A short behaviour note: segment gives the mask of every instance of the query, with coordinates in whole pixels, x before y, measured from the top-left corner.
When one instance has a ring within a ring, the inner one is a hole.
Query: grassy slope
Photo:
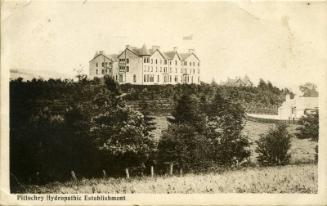
[[[248,168],[240,170],[230,171],[219,174],[214,173],[199,175],[190,174],[180,177],[175,176],[171,177],[166,176],[153,178],[148,177],[140,178],[131,178],[130,180],[109,178],[107,179],[99,179],[83,180],[76,182],[54,183],[39,187],[37,186],[29,186],[26,192],[33,193],[121,193],[237,193],[317,193],[317,165],[311,164],[305,165],[291,165],[280,167],[254,168]]]

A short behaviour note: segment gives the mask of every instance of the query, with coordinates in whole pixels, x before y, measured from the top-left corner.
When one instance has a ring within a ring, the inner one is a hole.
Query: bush
[[[314,141],[318,141],[319,135],[319,116],[318,109],[315,113],[306,115],[302,117],[299,121],[299,123],[301,126],[297,129],[299,132],[297,135],[298,138],[304,139],[308,138],[314,140]]]
[[[256,151],[258,153],[258,157],[257,158],[260,165],[265,166],[285,165],[289,163],[290,155],[288,154],[289,148],[290,150],[291,144],[290,139],[291,137],[287,130],[287,125],[285,124],[278,124],[277,123],[276,128],[270,129],[267,135],[262,135],[260,139],[256,142],[257,146]]]

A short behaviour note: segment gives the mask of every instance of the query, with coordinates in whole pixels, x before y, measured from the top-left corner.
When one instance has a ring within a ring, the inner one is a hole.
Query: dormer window
[[[98,63],[96,63],[96,67],[98,67]]]

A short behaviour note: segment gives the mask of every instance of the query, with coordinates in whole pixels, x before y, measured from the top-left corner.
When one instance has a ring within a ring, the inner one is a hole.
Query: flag
[[[184,36],[183,39],[184,40],[192,40],[193,38],[193,34],[192,34],[188,36]]]

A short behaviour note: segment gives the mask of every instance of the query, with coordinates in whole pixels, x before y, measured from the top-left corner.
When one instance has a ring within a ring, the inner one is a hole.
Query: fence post
[[[128,168],[125,169],[126,177],[128,180],[129,178],[129,172]]]
[[[77,178],[75,173],[72,169],[71,173],[72,179],[75,181],[77,181]]]
[[[173,163],[171,161],[170,166],[169,174],[172,176],[173,174]]]
[[[102,170],[103,174],[103,178],[107,178],[106,170],[104,169]]]
[[[154,168],[155,167],[151,166],[151,178],[155,177],[154,176]]]

